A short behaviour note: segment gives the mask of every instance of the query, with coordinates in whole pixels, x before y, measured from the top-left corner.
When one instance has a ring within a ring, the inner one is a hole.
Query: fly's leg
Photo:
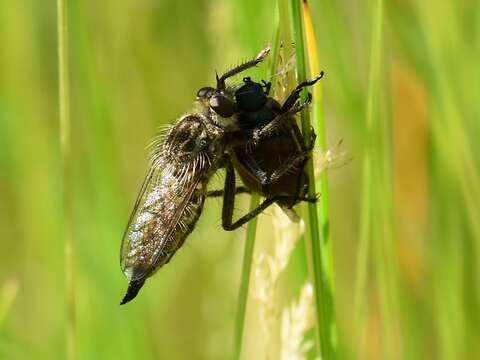
[[[265,199],[258,207],[251,211],[246,214],[236,221],[232,223],[233,219],[233,216],[227,219],[222,217],[222,225],[225,231],[232,231],[237,229],[242,226],[249,221],[257,216],[274,203],[282,197],[275,197],[270,199]],[[224,203],[224,208],[226,205]],[[233,212],[233,207],[232,210]]]
[[[241,161],[262,185],[267,185],[275,182],[287,173],[294,172],[297,168],[302,167],[313,149],[316,137],[316,135],[312,127],[309,146],[305,150],[300,152],[289,158],[283,163],[270,175],[260,168],[253,158],[249,154],[249,152],[241,157]],[[266,133],[260,133],[259,137],[261,138],[267,136]],[[274,127],[273,129],[267,129],[267,134],[270,134],[270,131],[275,131]],[[275,121],[275,119],[269,124],[262,129],[265,129]],[[254,142],[256,142],[255,137],[255,131],[254,134]],[[281,114],[277,118],[282,116]],[[300,185],[300,178],[299,183]]]
[[[220,197],[224,195],[224,190],[214,190],[212,191],[208,191],[206,194],[207,197]],[[246,193],[250,194],[251,192],[252,191],[245,187],[237,187],[235,190],[235,194],[241,194]]]
[[[300,94],[304,87],[311,86],[313,85],[323,77],[324,73],[322,71],[319,76],[309,81],[303,82],[296,87],[283,104],[279,114],[274,119],[264,126],[254,130],[252,136],[252,141],[253,145],[257,145],[262,139],[272,136],[280,129],[283,124],[296,114],[300,112],[310,105],[313,96],[309,93],[306,100],[300,104],[298,101]]]
[[[231,231],[240,227],[258,215],[277,201],[293,200],[294,203],[298,201],[316,202],[318,198],[316,195],[314,198],[295,196],[296,197],[286,196],[277,196],[265,199],[262,203],[253,210],[249,212],[233,223],[233,215],[235,196],[235,172],[232,164],[229,160],[226,165],[226,175],[225,182],[224,201],[222,211],[222,227],[227,231]]]
[[[265,80],[260,81],[262,82],[262,86],[264,89],[264,93],[267,95],[269,95],[271,89],[272,83],[270,82],[267,83]]]
[[[268,138],[275,135],[282,127],[287,121],[291,120],[293,116],[302,111],[310,105],[312,100],[312,96],[309,92],[307,99],[302,103],[297,103],[286,112],[278,115],[271,121],[262,127],[257,128],[253,131],[251,144],[247,144],[252,148],[264,139]]]
[[[222,214],[222,225],[225,230],[230,231],[237,229],[256,216],[278,200],[277,198],[267,199],[265,200],[256,208],[240,218],[237,221],[233,222],[233,213],[235,201],[235,173],[231,161],[227,161],[225,165],[226,169],[225,186]]]
[[[271,122],[260,128],[254,130],[253,135],[253,140],[254,144],[258,144],[261,139],[267,137],[274,135],[277,130],[289,119],[296,114],[300,112],[310,105],[313,96],[309,93],[306,100],[302,103],[298,103],[298,101],[300,94],[304,87],[311,86],[313,85],[323,77],[324,73],[322,71],[319,76],[309,81],[303,82],[296,87],[289,96],[282,106],[280,114],[274,118]]]
[[[301,92],[305,87],[313,85],[323,77],[324,73],[322,70],[319,75],[313,79],[309,81],[308,80],[301,83],[295,88],[286,100],[282,106],[281,111],[283,114],[291,109],[292,109],[299,98]]]
[[[237,153],[236,155],[238,159],[242,164],[254,178],[264,185],[269,182],[268,181],[269,175],[262,169],[260,167],[255,160],[249,153],[245,152],[246,153]]]
[[[262,182],[262,185],[267,185],[275,182],[279,180],[283,176],[289,173],[295,172],[301,165],[303,165],[306,159],[309,155],[311,151],[305,151],[289,158]]]
[[[303,178],[308,175],[303,171],[299,171],[298,174],[296,186],[296,197],[300,197],[302,195],[300,194],[305,194],[308,188],[308,184],[302,191],[302,186],[304,183]],[[313,126],[310,130],[310,140],[306,147],[302,143],[302,148],[310,154],[314,147],[316,138],[316,134],[313,128]],[[306,163],[308,159],[306,157],[305,160],[301,163],[301,168],[304,168]]]
[[[310,154],[312,150],[306,150],[295,155],[289,158],[281,165],[271,174],[267,174],[256,162],[249,154],[243,154],[239,159],[241,162],[254,177],[263,185],[268,185],[275,182],[280,178],[286,174],[295,171],[305,161]]]
[[[282,114],[278,115],[271,121],[262,127],[257,128],[253,131],[251,143],[247,144],[249,147],[253,148],[257,145],[264,139],[268,138],[275,135],[282,127],[287,121],[291,120],[294,115],[301,111],[305,108],[309,106],[311,101],[311,94],[308,99],[304,103],[296,105],[288,111]]]
[[[270,51],[269,46],[260,52],[255,58],[240,65],[228,71],[221,76],[216,75],[217,81],[217,90],[221,90],[225,89],[225,80],[233,76],[250,68],[254,67],[258,64],[263,61],[263,59],[267,56]]]
[[[317,195],[313,196],[314,197],[304,196],[300,196],[296,195],[292,196],[283,196],[281,197],[281,201],[279,204],[282,208],[291,209],[298,203],[300,202],[315,203],[318,201],[319,197],[318,193]]]

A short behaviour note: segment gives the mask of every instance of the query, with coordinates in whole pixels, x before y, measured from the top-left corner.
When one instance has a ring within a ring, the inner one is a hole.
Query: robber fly
[[[183,244],[187,236],[193,229],[202,211],[206,196],[223,196],[222,225],[225,230],[233,230],[241,226],[276,201],[280,200],[280,195],[267,199],[255,209],[233,223],[234,198],[236,193],[249,192],[250,189],[235,187],[235,172],[231,157],[235,148],[249,144],[253,146],[265,135],[254,123],[247,125],[247,121],[252,121],[254,111],[249,115],[242,101],[243,90],[239,92],[244,85],[226,86],[227,79],[260,63],[269,54],[269,47],[259,53],[256,58],[232,69],[221,76],[217,76],[217,87],[202,87],[197,93],[197,99],[200,104],[199,110],[182,116],[171,126],[164,136],[156,139],[150,156],[150,169],[138,196],[123,238],[121,252],[121,267],[130,284],[121,304],[129,302],[136,296],[148,277],[154,274],[161,266],[165,265]],[[225,186],[223,191],[207,191],[207,185],[212,176],[220,168],[226,168]],[[297,160],[291,162],[293,168],[306,156],[302,153],[296,155]],[[302,105],[295,105],[296,110]]]

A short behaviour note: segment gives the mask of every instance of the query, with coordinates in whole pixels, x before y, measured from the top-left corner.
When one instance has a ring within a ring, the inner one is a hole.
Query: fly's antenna
[[[261,51],[254,59],[246,62],[228,71],[219,77],[216,73],[217,89],[220,90],[225,89],[225,83],[226,79],[255,66],[259,63],[263,61],[265,57],[270,53],[270,47],[267,47]]]

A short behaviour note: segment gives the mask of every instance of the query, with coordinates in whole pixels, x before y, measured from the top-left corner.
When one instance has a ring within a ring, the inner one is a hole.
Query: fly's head
[[[204,87],[199,89],[197,93],[197,100],[205,109],[212,110],[216,114],[223,118],[228,118],[234,115],[235,112],[237,112],[236,105],[230,92],[225,90],[219,90],[212,87]]]
[[[262,124],[262,119],[266,117],[270,118],[271,113],[267,104],[270,98],[268,94],[271,84],[264,81],[260,83],[254,81],[249,77],[245,77],[242,83],[227,87],[203,87],[197,93],[197,100],[200,104],[202,109],[201,111],[209,116],[216,125],[229,132],[247,129]]]
[[[201,107],[201,112],[209,119],[210,123],[218,127],[227,132],[232,132],[238,130],[238,123],[236,115],[238,111],[234,98],[234,92],[231,88],[223,89],[216,89],[212,87],[204,87],[198,90],[196,99]]]
[[[224,88],[220,89],[211,87],[204,87],[198,90],[196,98],[204,108],[212,110],[218,115],[224,118],[228,118],[239,112],[252,112],[260,110],[266,104],[268,97],[268,93],[270,85],[263,81],[260,83],[255,82],[249,77],[245,77],[242,84],[237,85],[230,88]]]
[[[258,111],[264,106],[267,100],[270,85],[265,83],[262,85],[254,82],[249,78],[244,78],[244,84],[233,86],[226,86],[226,80],[246,70],[257,66],[270,53],[270,48],[268,47],[259,52],[257,56],[253,59],[243,63],[231,69],[220,76],[216,75],[216,87],[203,87],[198,90],[196,99],[200,104],[202,108],[202,113],[207,114],[211,119],[213,123],[228,132],[233,132],[240,129],[238,118],[238,113],[247,112]]]

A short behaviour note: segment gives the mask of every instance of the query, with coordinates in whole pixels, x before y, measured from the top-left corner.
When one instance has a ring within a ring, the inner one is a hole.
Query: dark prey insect
[[[254,127],[251,142],[234,147],[232,161],[243,182],[251,191],[260,193],[268,200],[278,199],[275,202],[285,210],[290,209],[299,201],[313,201],[317,200],[307,198],[308,180],[304,167],[315,141],[315,132],[311,131],[312,137],[308,148],[298,126],[294,115],[310,103],[311,99],[310,93],[307,101],[301,105],[297,103],[301,91],[304,87],[313,85],[323,77],[323,72],[311,81],[304,82],[298,85],[281,106],[274,98],[269,96],[270,84],[263,85],[254,82],[248,77],[244,79],[244,85],[236,91],[237,106],[244,110],[239,115],[238,121],[241,126]]]
[[[182,245],[188,235],[193,229],[201,213],[206,196],[217,196],[223,193],[222,227],[227,230],[236,229],[258,214],[274,202],[293,197],[277,194],[272,198],[268,198],[255,209],[233,223],[233,202],[236,193],[250,191],[244,188],[235,189],[235,175],[232,162],[230,158],[235,151],[248,144],[255,148],[267,136],[272,136],[267,127],[284,114],[285,120],[304,105],[297,105],[298,93],[288,110],[270,119],[265,117],[263,126],[256,126],[254,122],[258,107],[248,108],[249,103],[238,90],[244,86],[227,87],[225,82],[228,78],[259,64],[269,52],[268,48],[261,51],[257,57],[229,71],[217,78],[217,88],[201,88],[196,95],[201,105],[199,110],[182,116],[170,127],[165,136],[155,139],[150,161],[150,169],[138,196],[123,237],[121,253],[121,267],[130,284],[121,304],[125,304],[136,296],[147,278],[155,273],[160,267],[169,262],[171,258]],[[214,173],[221,167],[226,167],[225,191],[207,191],[207,184]],[[285,174],[307,156],[302,152],[296,154],[291,162],[291,166],[285,166]],[[276,107],[271,114],[276,114]]]

